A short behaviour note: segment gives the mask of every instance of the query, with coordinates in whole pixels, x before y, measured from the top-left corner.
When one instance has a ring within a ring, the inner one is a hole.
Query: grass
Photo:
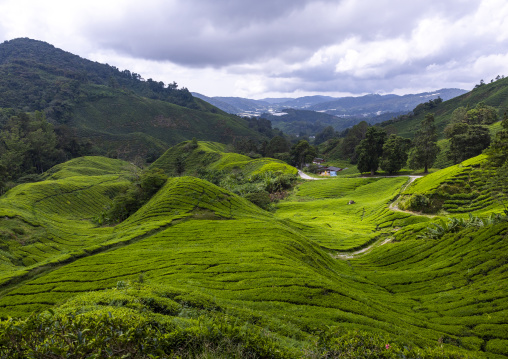
[[[395,213],[387,210],[387,204],[399,193],[401,186],[409,179],[406,177],[395,177],[391,178],[340,178],[317,181],[309,181],[299,186],[297,192],[288,200],[278,205],[277,217],[286,218],[301,224],[301,230],[309,237],[325,248],[332,250],[351,251],[362,248],[379,238],[389,234],[394,221],[409,217],[407,214]],[[355,204],[347,204],[352,200]]]
[[[499,206],[492,197],[486,185],[486,178],[481,168],[486,158],[484,154],[465,161],[457,165],[451,166],[416,180],[412,185],[406,188],[402,194],[400,202],[402,207],[413,209],[417,209],[411,201],[415,196],[425,196],[429,203],[426,209],[431,212],[456,213],[469,213],[475,211],[480,211],[485,214],[488,214],[499,210]]]
[[[194,174],[199,170],[207,169],[212,171],[241,172],[246,177],[267,172],[278,172],[290,174],[297,174],[297,169],[280,160],[268,158],[254,159],[240,154],[227,152],[227,146],[223,144],[215,142],[200,141],[195,144],[190,141],[185,141],[169,149],[156,161],[151,166],[151,168],[159,168],[172,175],[178,175],[177,166],[177,160],[182,161],[183,174]]]
[[[135,315],[157,323],[169,323],[180,332],[218,325],[216,319],[230,324],[221,333],[245,332],[241,343],[253,343],[261,332],[270,338],[269,353],[285,353],[286,357],[315,357],[319,347],[330,355],[333,346],[360,340],[361,344],[373,340],[379,350],[388,342],[400,353],[422,347],[420,357],[450,357],[501,358],[508,354],[506,327],[508,311],[505,286],[508,260],[504,250],[508,233],[508,223],[446,234],[438,239],[416,239],[434,219],[390,210],[387,205],[399,194],[408,177],[374,178],[341,178],[305,182],[272,213],[265,212],[241,197],[201,179],[190,177],[170,178],[154,197],[126,221],[114,227],[97,228],[88,219],[137,173],[124,162],[88,158],[55,168],[43,182],[18,186],[0,198],[0,215],[2,226],[0,317],[26,317],[29,313],[56,307],[57,313],[112,313],[116,316]],[[433,194],[443,183],[458,181],[468,168],[472,171],[481,158],[427,176],[405,190],[410,194]],[[335,254],[368,247],[372,243],[378,244],[365,254],[337,260]],[[240,158],[226,157],[221,166],[242,162]],[[266,164],[251,166],[262,169]]]

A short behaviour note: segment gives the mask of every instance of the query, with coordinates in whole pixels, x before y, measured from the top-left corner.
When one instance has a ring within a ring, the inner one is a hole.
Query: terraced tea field
[[[224,335],[234,328],[245,335],[254,331],[277,346],[267,357],[320,357],[314,350],[322,350],[323,333],[337,326],[345,343],[352,343],[358,335],[348,330],[360,330],[382,338],[378,357],[395,357],[456,358],[503,358],[508,356],[507,244],[508,222],[446,234],[438,239],[418,239],[417,235],[438,219],[389,210],[388,206],[400,193],[409,178],[343,178],[304,182],[272,213],[266,212],[244,199],[204,180],[192,177],[170,178],[154,197],[127,220],[113,227],[96,227],[90,220],[119,191],[131,181],[137,171],[122,161],[90,159],[81,163],[71,162],[53,170],[46,181],[16,187],[0,199],[2,230],[0,317],[22,316],[54,307],[60,313],[108,313],[145,318],[153,322],[169,324],[180,333],[196,333],[207,327],[202,321],[223,319],[232,326],[219,331]],[[427,180],[439,184],[457,180],[457,171],[446,169]],[[423,178],[405,190],[407,195],[434,190]],[[474,212],[480,215],[499,210],[494,203],[481,202],[485,205]],[[378,245],[364,254],[348,257],[336,256],[367,247],[373,243]],[[93,162],[108,165],[102,169]]]
[[[303,233],[324,248],[329,250],[350,251],[360,249],[380,238],[390,236],[394,227],[403,226],[407,219],[412,222],[427,221],[425,217],[409,219],[412,215],[388,210],[388,205],[398,194],[402,186],[408,181],[408,177],[394,177],[390,178],[340,178],[317,181],[310,181],[299,186],[296,192],[290,200],[280,204],[276,215],[281,218],[286,218],[300,224],[300,228]],[[355,204],[347,204],[352,200]]]
[[[244,176],[249,176],[263,173],[267,171],[294,174],[298,173],[296,169],[282,161],[269,158],[251,159],[250,157],[240,154],[227,152],[227,146],[221,143],[213,142],[200,141],[195,144],[190,141],[186,141],[172,147],[168,150],[156,161],[151,166],[151,168],[159,168],[170,174],[175,174],[177,171],[177,162],[180,162],[180,166],[184,173],[188,174],[192,174],[200,169],[204,169],[230,172],[235,171],[239,172]]]

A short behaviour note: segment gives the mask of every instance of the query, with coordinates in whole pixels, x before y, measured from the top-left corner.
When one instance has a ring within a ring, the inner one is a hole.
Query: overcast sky
[[[274,97],[295,97],[318,94],[334,96],[359,95],[369,93],[414,93],[452,87],[469,90],[482,79],[487,82],[499,75],[508,75],[508,1],[504,0],[172,0],[0,0],[0,41],[23,37],[46,41],[57,47],[89,59],[137,72],[144,77],[167,83],[175,81],[182,87],[210,96],[237,96],[253,98]]]

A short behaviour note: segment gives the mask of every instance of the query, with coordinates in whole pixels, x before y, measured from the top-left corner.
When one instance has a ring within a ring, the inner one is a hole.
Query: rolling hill
[[[234,139],[249,138],[259,139],[264,136],[249,128],[247,121],[224,112],[202,100],[193,97],[186,88],[179,88],[176,83],[168,84],[150,79],[145,80],[138,74],[125,70],[121,71],[115,67],[87,60],[54,47],[44,42],[23,38],[0,43],[0,124],[4,124],[16,111],[34,112],[43,111],[50,122],[57,126],[65,125],[75,130],[79,137],[91,139],[96,153],[103,154],[114,152],[119,158],[132,159],[137,155],[157,157],[169,146],[193,138],[231,143]]]
[[[170,175],[177,174],[177,163],[180,159],[183,171],[179,174],[195,174],[201,169],[205,169],[214,171],[241,172],[243,176],[250,176],[270,171],[275,172],[286,173],[294,175],[297,173],[297,169],[280,160],[269,158],[250,159],[252,158],[240,154],[227,152],[227,146],[223,144],[215,142],[204,142],[200,141],[194,144],[190,141],[186,141],[170,148],[156,161],[150,167],[154,169],[161,169],[166,173]]]
[[[17,347],[6,345],[11,340],[39,343],[38,350],[51,352],[53,343],[61,343],[69,354],[99,347],[112,351],[128,348],[135,353],[191,356],[206,353],[210,356],[296,358],[341,357],[501,358],[508,356],[508,337],[506,333],[506,240],[508,221],[449,232],[438,238],[417,238],[436,221],[451,217],[444,213],[434,217],[392,210],[387,206],[402,193],[428,193],[437,187],[463,179],[459,168],[446,169],[406,187],[407,178],[341,178],[301,183],[274,213],[267,212],[231,192],[200,179],[186,176],[170,178],[157,194],[127,220],[115,226],[97,227],[90,219],[138,175],[136,167],[120,160],[86,157],[59,165],[41,182],[16,186],[0,199],[0,215],[2,226],[0,317],[21,317],[0,322],[0,353],[12,356]],[[255,169],[248,164],[228,167],[243,160],[220,155],[223,144],[199,143],[193,150],[220,154],[209,158],[209,165],[247,173]],[[481,219],[502,208],[492,202],[478,202],[469,210]],[[181,152],[189,141],[169,151],[155,167],[170,162],[171,152]],[[110,333],[109,343],[99,340],[106,332]],[[477,162],[462,164],[467,170]],[[26,316],[52,309],[40,316]],[[455,216],[466,218],[460,211]]]
[[[471,91],[443,102],[439,104],[430,111],[435,114],[435,121],[438,131],[442,138],[444,134],[443,130],[450,121],[453,111],[459,107],[473,108],[479,103],[483,101],[486,105],[496,108],[500,117],[508,110],[508,78],[504,78],[477,87]],[[381,126],[394,125],[397,129],[399,135],[406,137],[412,138],[426,112],[423,112],[413,116],[403,116],[386,121],[381,123]]]

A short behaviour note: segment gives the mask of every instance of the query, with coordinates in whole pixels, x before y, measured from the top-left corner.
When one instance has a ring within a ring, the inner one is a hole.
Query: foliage
[[[404,209],[419,211],[423,211],[427,213],[436,213],[442,210],[452,213],[465,213],[485,209],[493,206],[494,199],[492,193],[492,189],[488,184],[489,179],[485,177],[485,171],[480,168],[485,165],[486,155],[481,155],[467,160],[461,163],[430,174],[415,181],[402,192],[400,198],[400,207]],[[424,207],[418,204],[417,197],[424,195],[427,199]],[[415,199],[410,199],[415,195]]]
[[[356,164],[358,159],[358,155],[356,152],[356,148],[365,137],[369,126],[365,121],[360,122],[360,123],[345,131],[345,136],[343,141],[340,145],[342,154],[345,158],[349,158],[352,164]]]
[[[491,139],[488,128],[484,126],[475,125],[465,126],[461,126],[460,130],[455,126],[456,129],[450,139],[450,146],[447,155],[453,162],[455,164],[476,156],[482,153],[490,144]]]
[[[467,228],[481,228],[487,226],[491,226],[504,221],[508,221],[508,218],[498,213],[491,213],[490,217],[483,219],[470,213],[468,218],[455,218],[457,217],[448,218],[448,222],[442,221],[439,223],[431,223],[424,234],[416,237],[419,238],[437,239],[448,233],[456,233]]]
[[[32,117],[22,111],[16,116],[12,116],[2,128],[0,136],[0,189],[8,181],[16,181],[22,177],[28,178],[27,175],[41,174],[54,165],[70,157],[86,154],[86,146],[68,132],[61,131],[56,132],[51,124],[46,119],[42,112],[37,111]]]
[[[83,142],[93,145],[93,153],[132,161],[137,157],[144,161],[153,162],[167,147],[189,139],[195,136],[201,139],[231,143],[238,138],[251,138],[255,141],[268,138],[259,131],[269,125],[266,121],[259,126],[250,128],[247,120],[223,112],[202,100],[194,98],[186,88],[179,88],[176,83],[165,84],[161,81],[142,78],[140,74],[87,60],[55,48],[47,43],[24,38],[0,43],[0,90],[2,94],[0,101],[0,126],[19,111],[44,113],[49,122],[58,127],[64,125],[62,131],[56,130],[62,138],[65,132],[72,133],[76,131]],[[59,147],[70,153],[75,145],[72,140],[60,141]],[[57,163],[86,153],[74,154],[53,163]]]
[[[489,148],[486,151],[487,157],[487,161],[484,166],[485,174],[485,181],[488,187],[496,198],[502,203],[506,212],[508,212],[508,208],[506,202],[508,199],[508,117],[505,112],[502,124],[503,129],[497,133]]]
[[[427,111],[434,113],[435,117],[436,128],[440,138],[444,138],[444,130],[453,118],[452,114],[456,109],[461,108],[466,112],[476,107],[479,103],[483,102],[487,106],[494,108],[498,113],[502,114],[508,107],[508,77],[497,80],[474,89],[467,93],[453,98],[436,105],[434,108],[427,109]],[[421,122],[426,114],[425,111],[417,115],[412,114],[400,116],[391,120],[381,123],[381,126],[396,125],[399,135],[404,137],[413,138],[420,122]]]
[[[280,136],[274,136],[270,141],[267,146],[266,151],[266,157],[272,157],[277,153],[282,153],[289,152],[290,148],[290,144],[284,137]]]
[[[437,195],[460,204],[473,203],[479,206],[465,210],[482,219],[483,226],[475,226],[431,240],[417,240],[433,220],[426,217],[388,209],[388,204],[399,195],[408,178],[341,178],[301,183],[271,214],[231,192],[194,177],[173,177],[135,213],[115,227],[94,227],[89,220],[135,177],[136,168],[121,160],[87,157],[59,165],[39,182],[19,185],[0,198],[1,272],[0,316],[21,327],[29,314],[53,308],[57,322],[66,324],[67,342],[58,345],[71,350],[90,349],[89,332],[74,324],[81,320],[90,327],[112,316],[124,336],[113,336],[109,342],[117,350],[135,347],[124,333],[139,327],[144,339],[166,353],[148,353],[155,356],[264,357],[370,357],[489,357],[506,351],[503,311],[507,296],[503,286],[508,271],[505,251],[508,222],[487,223],[487,215],[501,211],[480,182],[480,165],[484,155],[417,180],[400,195],[422,193],[433,201]],[[249,191],[273,178],[268,170],[253,174],[266,165],[231,170],[241,155],[226,156],[210,174],[213,179],[223,174],[229,183],[239,180]],[[16,330],[14,324],[9,335],[20,343],[44,336],[59,341],[50,331]],[[79,329],[86,340],[79,348],[78,332],[71,328]],[[198,141],[198,151],[204,144]]]
[[[152,169],[144,171],[140,176],[139,179],[123,192],[115,197],[111,205],[108,206],[106,210],[93,219],[99,225],[112,224],[119,223],[125,220],[145,204],[165,183],[168,178],[161,169]]]
[[[411,144],[411,140],[403,138],[392,133],[388,138],[384,144],[382,150],[383,154],[380,161],[380,165],[381,169],[391,174],[395,173],[401,170],[406,164],[408,156],[408,151]]]
[[[222,357],[241,358],[313,358],[317,357],[352,358],[396,358],[402,356],[425,358],[464,358],[463,354],[456,350],[432,348],[421,349],[416,346],[392,340],[379,334],[358,330],[344,330],[336,326],[325,327],[312,336],[313,340],[303,344],[298,343],[300,348],[293,348],[282,335],[253,324],[240,324],[236,316],[220,313],[220,307],[202,306],[199,300],[214,304],[202,296],[197,296],[190,302],[185,301],[186,293],[159,286],[125,285],[121,287],[79,297],[57,309],[18,320],[9,319],[0,323],[0,354],[4,357],[14,358],[37,357],[63,358],[70,356],[74,358],[160,358]],[[71,313],[78,308],[79,314]]]
[[[378,168],[380,159],[383,153],[383,146],[386,136],[386,131],[378,127],[370,127],[366,133],[365,139],[362,140],[355,150],[358,156],[358,170],[361,172],[369,172],[373,175]]]
[[[328,126],[325,128],[320,132],[316,134],[314,142],[317,146],[318,145],[324,142],[333,138],[337,135],[335,130],[332,126]]]
[[[434,124],[434,117],[432,114],[428,114],[421,123],[419,129],[416,134],[413,142],[414,146],[410,151],[408,161],[409,167],[412,169],[424,168],[424,173],[428,173],[428,168],[431,167],[434,162],[439,151],[436,141],[437,141],[437,135],[436,128]]]
[[[315,158],[317,154],[316,148],[312,146],[305,140],[301,140],[292,147],[290,153],[293,164],[299,168],[303,168],[304,164],[312,162],[313,158]]]
[[[446,136],[450,141],[450,147],[447,155],[454,163],[458,163],[470,158],[478,155],[490,145],[490,136],[488,128],[485,126],[497,122],[497,112],[493,107],[485,105],[485,102],[481,102],[473,109],[469,110],[463,107],[457,108],[452,114],[452,119],[450,123],[444,130]]]

